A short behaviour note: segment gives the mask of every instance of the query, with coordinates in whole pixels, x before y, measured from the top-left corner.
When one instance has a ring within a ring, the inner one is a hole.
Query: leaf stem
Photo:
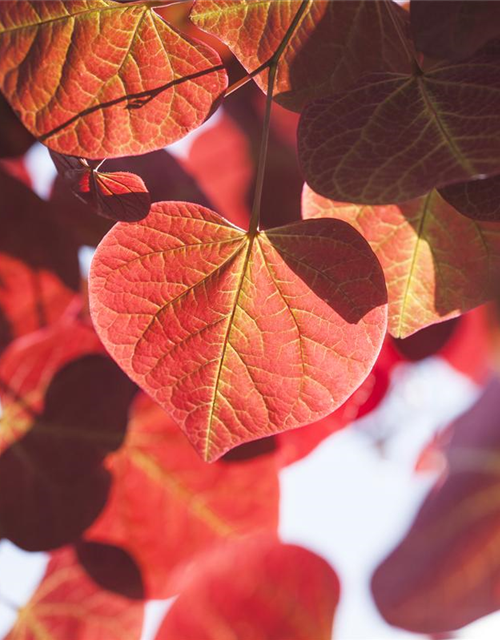
[[[311,0],[303,0],[283,39],[278,48],[269,60],[251,73],[249,79],[262,71],[269,66],[266,106],[264,118],[262,138],[259,156],[255,191],[248,235],[253,238],[259,230],[262,195],[264,182],[269,139],[272,104],[274,88],[279,60],[295,31]],[[237,88],[243,85],[245,78],[242,78]],[[234,86],[229,89],[235,90]]]
[[[395,9],[393,0],[385,0],[384,4],[385,4],[394,27],[398,34],[400,40],[411,63],[416,64],[418,69],[421,70],[415,51],[410,47],[408,39],[404,35],[401,24],[398,18],[394,13]]]
[[[269,140],[271,112],[274,86],[277,69],[277,63],[275,62],[270,65],[268,84],[268,88],[262,138],[259,155],[257,177],[251,217],[249,228],[249,233],[250,237],[254,236],[259,230],[260,214],[263,188]]]

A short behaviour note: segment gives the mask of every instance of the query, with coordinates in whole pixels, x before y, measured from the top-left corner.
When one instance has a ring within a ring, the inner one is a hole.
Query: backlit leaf
[[[389,298],[389,331],[395,338],[403,338],[431,324],[454,317],[494,297],[500,271],[500,227],[492,223],[477,223],[461,215],[443,200],[435,190],[426,196],[399,205],[377,206],[364,206],[335,202],[319,196],[306,187],[304,194],[303,217],[334,217],[349,222],[369,241],[384,270]]]
[[[386,295],[381,268],[365,240],[346,223],[330,220],[303,221],[250,236],[206,208],[186,203],[156,203],[145,220],[131,225],[119,222],[99,245],[92,266],[90,280],[91,311],[95,326],[105,346],[129,376],[170,413],[205,460],[213,461],[235,445],[316,421],[342,404],[368,375],[381,347],[386,327]]]
[[[489,40],[500,35],[500,5],[496,2],[477,0],[472,1],[466,0],[411,0],[410,7],[411,27],[415,44],[418,50],[431,57],[452,60],[456,60],[470,56]]]
[[[279,104],[300,112],[305,103],[315,98],[331,95],[356,81],[363,72],[379,70],[408,70],[408,59],[393,21],[399,22],[402,35],[406,33],[407,15],[398,5],[375,0],[361,1],[340,1],[316,0],[310,3],[296,30],[285,48],[278,64],[277,78],[274,94]],[[231,50],[248,71],[252,72],[268,61],[279,48],[301,6],[301,0],[221,0],[196,0],[190,18],[200,28],[220,38]],[[267,71],[256,76],[255,81],[263,91],[267,91]]]
[[[500,533],[499,414],[500,382],[496,379],[491,382],[478,402],[454,424],[450,443],[445,449],[449,469],[425,500],[409,532],[398,546],[378,568],[373,578],[372,587],[378,607],[389,623],[413,631],[422,633],[441,632],[459,628],[499,608],[500,570]]]
[[[121,172],[105,172],[92,168],[86,161],[52,152],[52,158],[59,172],[67,181],[74,194],[83,201],[88,204],[100,215],[115,221],[120,220],[130,222],[140,220],[148,214],[151,202],[150,196],[142,179],[133,173]]]
[[[496,222],[500,221],[500,176],[494,176],[489,178],[450,185],[439,190],[441,196],[461,213],[475,220]]]
[[[5,640],[84,640],[140,640],[143,620],[144,605],[102,590],[85,573],[78,563],[72,550],[66,548],[53,554],[44,577],[36,592],[26,606],[21,609],[14,627]]]
[[[336,574],[325,560],[301,547],[282,544],[270,538],[259,537],[220,547],[196,564],[189,582],[169,611],[155,640],[232,640],[331,640],[333,620],[339,597],[340,587]]]
[[[140,5],[121,4],[107,0],[76,0],[68,3],[61,0],[3,1],[0,13],[0,88],[28,129],[58,153],[98,159],[105,157],[140,154],[162,147],[179,139],[204,121],[225,89],[227,80],[219,56],[207,46],[181,35],[160,18],[147,3]]]
[[[268,457],[230,465],[219,462],[209,465],[203,463],[168,415],[146,395],[139,395],[135,402],[125,443],[119,451],[109,456],[106,465],[113,476],[113,484],[106,508],[86,535],[86,539],[115,545],[123,548],[136,560],[143,576],[146,595],[149,599],[170,597],[179,587],[172,582],[172,574],[182,575],[186,565],[196,560],[199,554],[218,542],[265,530],[275,532],[278,522],[279,491],[277,469],[274,459]]]
[[[310,103],[302,113],[298,131],[299,155],[306,180],[315,191],[333,199],[364,204],[385,204],[405,201],[451,183],[468,180],[481,174],[497,174],[500,170],[500,61],[499,57],[479,59],[437,68],[424,73],[419,71],[411,75],[380,73],[366,75],[351,89],[335,96]]]

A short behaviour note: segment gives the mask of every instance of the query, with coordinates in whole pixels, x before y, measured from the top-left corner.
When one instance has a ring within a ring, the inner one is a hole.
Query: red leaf
[[[28,604],[20,610],[15,626],[5,640],[38,640],[42,637],[47,640],[140,640],[142,626],[144,605],[101,590],[83,571],[76,560],[72,550],[67,548],[53,554],[42,582]]]
[[[304,192],[303,211],[304,218],[321,217],[337,218],[350,223],[369,241],[383,268],[387,285],[389,301],[389,331],[394,337],[403,338],[429,325],[454,317],[483,303],[496,295],[496,284],[500,271],[500,228],[492,223],[477,223],[462,216],[442,199],[437,192],[399,205],[379,206],[361,206],[327,200],[306,188]]]
[[[282,544],[271,538],[248,538],[238,543],[221,547],[197,563],[191,579],[168,613],[155,640],[228,640],[233,637],[242,640],[330,640],[334,615],[338,603],[340,587],[336,573],[322,558],[298,546]]]
[[[409,532],[400,544],[378,568],[373,578],[372,587],[379,609],[389,623],[412,631],[424,633],[441,632],[459,628],[500,608],[498,594],[500,586],[499,555],[500,515],[498,497],[500,476],[498,459],[500,382],[495,379],[490,383],[484,394],[473,408],[456,421],[452,438],[447,451],[448,473],[427,497]]]
[[[303,221],[250,236],[203,207],[185,203],[157,203],[146,220],[133,225],[117,224],[98,247],[92,266],[90,282],[91,312],[98,332],[106,347],[127,373],[174,417],[205,461],[212,461],[238,444],[311,423],[339,407],[366,378],[379,352],[386,328],[386,296],[381,269],[364,239],[347,224],[330,220]]]
[[[298,133],[299,155],[306,180],[315,191],[333,199],[364,204],[385,204],[405,201],[451,183],[468,180],[480,174],[497,174],[500,168],[500,57],[469,59],[468,61],[410,75],[382,73],[366,75],[351,89],[332,97],[310,103],[302,113]]]
[[[86,161],[52,152],[51,156],[59,172],[67,181],[73,193],[83,201],[91,206],[98,214],[116,221],[120,220],[128,222],[140,220],[148,214],[151,202],[149,193],[142,179],[135,174],[123,172],[104,173],[89,166]]]
[[[500,221],[500,176],[494,176],[489,178],[450,185],[439,190],[441,196],[461,213],[474,220],[496,222]]]
[[[2,195],[2,206],[0,210],[0,222],[2,229],[0,239],[0,349],[4,348],[12,338],[24,335],[53,322],[59,318],[70,302],[79,286],[80,277],[76,247],[51,220],[47,205],[19,181],[0,171],[0,191]]]
[[[384,2],[368,1],[333,2],[320,0],[311,3],[286,47],[279,61],[274,96],[284,106],[299,112],[309,100],[333,94],[358,80],[363,73],[382,69],[404,71],[409,70],[409,63],[394,22],[398,22],[401,30],[405,34],[408,20],[405,11],[391,2],[391,6]],[[257,0],[196,0],[190,18],[200,28],[220,38],[250,73],[258,69],[273,56],[284,39],[301,5],[300,0],[263,1]],[[268,71],[254,77],[262,91],[267,91]]]
[[[125,444],[118,452],[109,457],[107,463],[114,480],[107,507],[85,536],[90,540],[109,543],[126,549],[135,559],[141,569],[147,598],[163,598],[171,596],[179,586],[170,579],[173,573],[182,575],[186,565],[196,559],[199,554],[219,541],[265,530],[275,531],[278,523],[278,506],[279,490],[276,464],[272,458],[266,457],[240,464],[228,465],[222,462],[209,465],[203,463],[169,417],[144,394],[136,400]]]
[[[21,123],[4,97],[0,94],[0,158],[8,158],[22,156],[30,147],[34,141],[32,136]]]
[[[0,88],[29,130],[58,153],[96,159],[144,153],[170,144],[201,124],[210,113],[226,88],[227,78],[219,57],[213,50],[180,34],[161,19],[148,4],[130,5],[101,0],[80,0],[69,3],[59,0],[22,1],[3,1],[0,14]]]
[[[500,6],[495,2],[480,0],[475,0],[471,2],[467,0],[411,0],[410,5],[410,13],[412,33],[416,47],[425,54],[432,57],[453,60],[457,60],[470,56],[491,39],[500,36]]]

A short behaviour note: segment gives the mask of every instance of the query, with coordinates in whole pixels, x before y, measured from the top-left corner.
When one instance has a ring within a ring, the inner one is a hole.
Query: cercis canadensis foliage
[[[156,640],[221,639],[221,628],[233,628],[239,639],[329,640],[340,587],[335,571],[311,552],[278,542],[278,470],[308,454],[322,439],[375,407],[385,394],[393,365],[439,353],[481,385],[487,377],[479,315],[459,316],[497,297],[500,266],[500,2],[412,0],[406,8],[390,0],[197,0],[190,2],[87,0],[8,0],[0,3],[0,187],[2,191],[0,253],[0,480],[11,489],[0,493],[0,535],[28,550],[54,550],[44,580],[8,636],[10,640],[38,637],[40,624],[53,640],[68,640],[51,613],[61,611],[76,640],[140,638],[144,600],[182,593],[159,629]],[[456,458],[499,442],[500,430],[490,426],[497,396],[493,382],[475,413],[484,427],[469,437],[467,416],[439,448],[450,467],[445,485],[424,506],[406,540],[376,571],[372,587],[381,612],[392,624],[430,634],[457,628],[495,609],[499,576],[466,548],[469,535],[500,558],[500,511],[493,509],[439,529],[437,515],[499,484],[491,469],[465,472]],[[59,174],[46,201],[35,195],[22,157],[35,139],[47,146]],[[451,551],[459,553],[457,571],[478,570],[474,588],[449,590]],[[96,247],[87,285],[79,280],[77,250],[85,244]],[[438,576],[428,561],[411,570],[404,566],[410,554],[432,554]],[[191,134],[180,160],[168,146]],[[424,533],[440,529],[429,547]],[[487,522],[497,538],[486,540]]]

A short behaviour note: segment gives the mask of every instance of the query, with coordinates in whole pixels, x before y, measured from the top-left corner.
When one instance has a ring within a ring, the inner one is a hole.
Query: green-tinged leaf
[[[500,170],[500,59],[486,58],[438,68],[432,71],[410,75],[380,73],[367,75],[353,88],[337,96],[313,102],[303,112],[298,130],[299,155],[307,182],[315,191],[333,199],[364,204],[385,204],[405,201],[451,183],[467,180],[481,174],[497,174]]]
[[[311,1],[279,59],[274,95],[278,102],[291,109],[300,111],[307,102],[315,98],[331,95],[353,83],[366,71],[387,70],[410,71],[408,55],[400,39],[406,40],[408,18],[406,12],[392,1],[368,0],[331,1],[327,0]],[[285,38],[302,4],[301,0],[197,0],[190,17],[197,26],[221,39],[231,50],[248,71],[252,72],[270,60]],[[267,70],[254,78],[262,91],[267,91]]]
[[[303,214],[304,218],[329,217],[343,220],[353,225],[368,241],[379,259],[385,274],[389,300],[389,331],[396,338],[404,338],[427,326],[456,316],[483,303],[496,295],[500,270],[500,226],[490,223],[477,223],[461,215],[441,198],[437,192],[399,205],[377,206],[364,206],[335,202],[319,196],[306,187],[303,200]]]
[[[10,1],[0,5],[0,88],[29,130],[54,150],[64,154],[95,158],[140,154],[160,148],[179,139],[204,121],[226,88],[227,78],[218,55],[207,46],[183,36],[165,22],[149,6],[121,4],[107,0],[78,0]]]
[[[328,220],[301,221],[251,236],[202,206],[184,203],[154,203],[148,218],[136,224],[118,223],[99,245],[92,266],[90,280],[91,310],[95,327],[108,350],[127,373],[174,417],[204,459],[211,461],[241,443],[311,423],[332,412],[350,396],[369,374],[380,349],[386,328],[386,294],[382,271],[367,242],[344,222]]]

